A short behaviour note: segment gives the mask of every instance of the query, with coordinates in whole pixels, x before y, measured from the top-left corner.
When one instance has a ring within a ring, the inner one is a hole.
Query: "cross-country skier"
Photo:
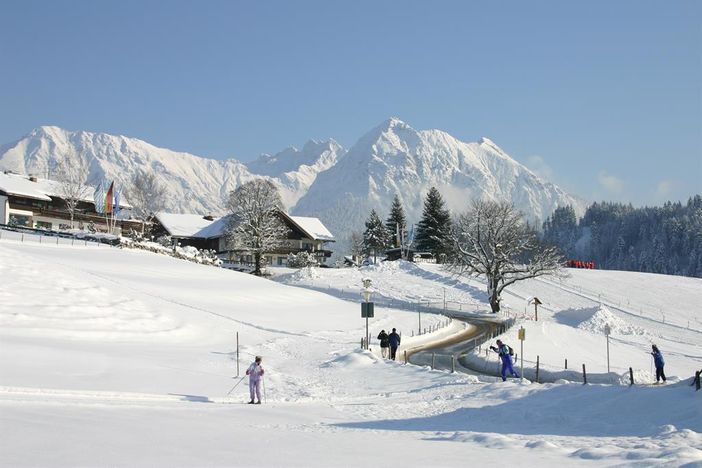
[[[652,350],[651,355],[653,356],[656,369],[656,383],[660,383],[660,379],[662,378],[664,383],[666,382],[666,377],[664,373],[664,367],[665,363],[662,354],[655,344],[652,344]]]
[[[380,340],[381,354],[383,358],[386,358],[388,353],[389,342],[389,338],[387,333],[386,333],[384,329],[382,329],[377,338]]]
[[[507,371],[513,376],[519,378],[519,374],[513,369],[512,357],[510,353],[510,349],[507,345],[502,343],[499,339],[496,341],[497,347],[491,346],[490,347],[493,351],[497,352],[502,361],[501,375],[503,381],[506,381]]]
[[[250,400],[248,404],[261,404],[261,383],[264,370],[261,365],[262,359],[260,356],[256,356],[254,361],[245,372],[249,377]],[[253,401],[256,396],[257,402]]]

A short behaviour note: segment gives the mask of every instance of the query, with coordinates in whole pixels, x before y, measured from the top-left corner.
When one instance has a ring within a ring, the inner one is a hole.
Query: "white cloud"
[[[663,198],[670,196],[675,182],[669,179],[665,179],[658,182],[656,189],[656,196]]]
[[[624,181],[616,176],[608,174],[604,171],[600,171],[598,175],[598,181],[601,187],[602,187],[609,192],[618,194],[623,192],[624,188]]]
[[[528,157],[527,162],[529,169],[533,172],[539,177],[548,181],[552,181],[553,171],[551,167],[547,164],[543,157],[538,155],[535,155]]]

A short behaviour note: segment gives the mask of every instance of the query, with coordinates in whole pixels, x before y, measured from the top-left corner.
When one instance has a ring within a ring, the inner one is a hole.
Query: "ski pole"
[[[230,390],[227,394],[228,397],[234,389],[242,382],[245,377],[246,376],[242,376],[236,384]]]

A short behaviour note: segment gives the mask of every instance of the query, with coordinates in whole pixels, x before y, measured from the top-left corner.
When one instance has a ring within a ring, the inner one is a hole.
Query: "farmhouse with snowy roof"
[[[156,236],[167,235],[182,246],[191,246],[201,249],[215,250],[220,257],[233,263],[247,264],[252,262],[252,258],[247,252],[231,249],[227,243],[226,234],[229,217],[219,217],[205,216],[194,214],[160,213],[156,214],[153,232]],[[335,242],[335,238],[319,219],[314,217],[292,216],[280,210],[278,214],[289,230],[284,246],[272,252],[265,255],[267,265],[286,266],[288,254],[304,252],[314,254],[320,264],[324,264],[331,255],[331,251],[325,248],[326,243]]]
[[[70,229],[70,214],[67,208],[65,200],[61,194],[60,182],[5,171],[0,173],[0,224],[33,229],[40,229],[57,231]],[[107,232],[107,226],[105,216],[96,212],[93,194],[93,188],[89,188],[83,198],[78,201],[74,217],[74,227],[82,229],[90,225],[94,226],[97,230]],[[138,228],[139,222],[119,221],[115,227],[115,234],[119,234],[124,227]],[[120,202],[120,208],[129,208],[128,204]]]

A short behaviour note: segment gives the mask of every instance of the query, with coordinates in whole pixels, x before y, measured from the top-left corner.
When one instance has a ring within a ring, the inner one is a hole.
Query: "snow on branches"
[[[508,286],[518,281],[544,275],[556,274],[561,270],[562,259],[556,248],[541,245],[534,231],[524,221],[521,214],[510,203],[487,201],[474,201],[470,209],[455,219],[450,237],[452,250],[448,268],[459,274],[485,276],[488,282],[488,293],[493,312],[499,312],[500,306],[501,292]]]

